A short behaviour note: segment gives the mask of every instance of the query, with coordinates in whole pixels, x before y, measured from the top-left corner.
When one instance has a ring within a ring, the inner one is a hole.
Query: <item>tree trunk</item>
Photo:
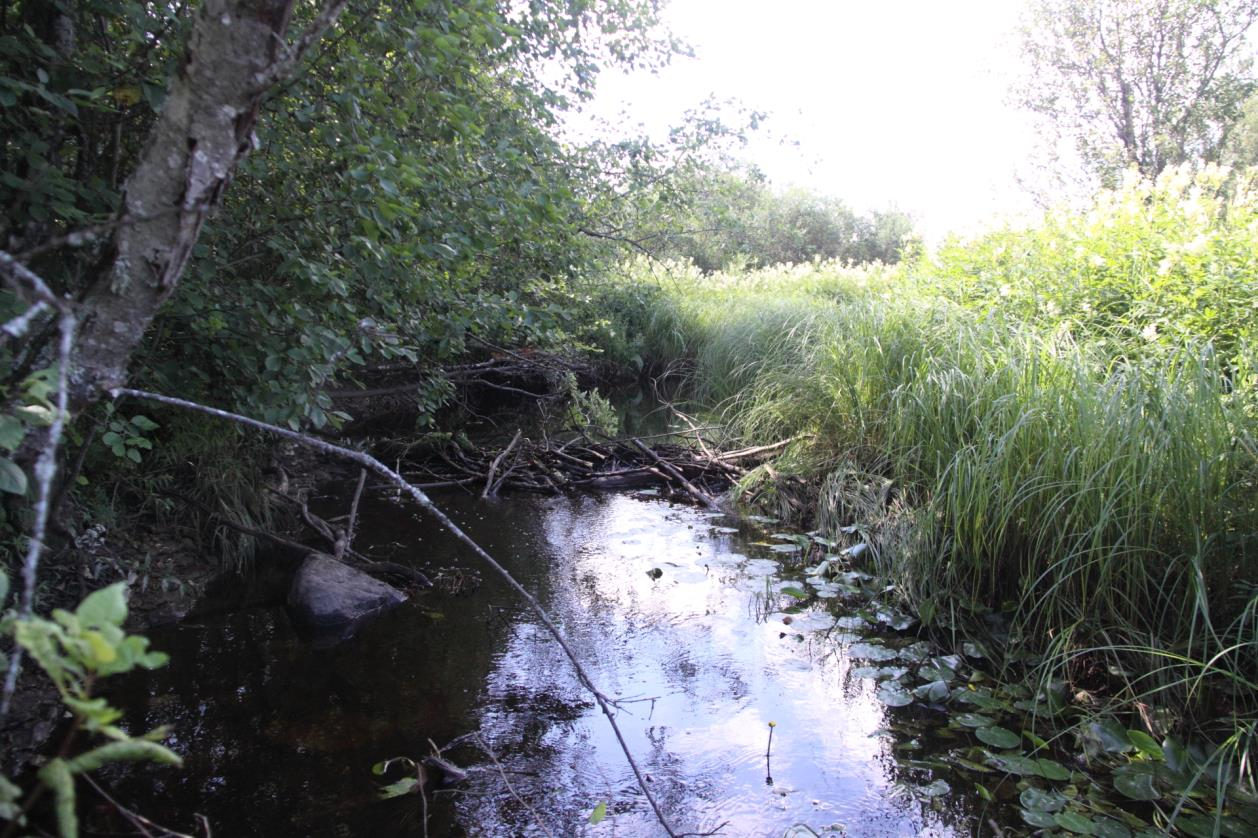
[[[104,391],[125,384],[129,359],[156,313],[177,286],[206,217],[229,182],[238,163],[251,148],[260,101],[271,81],[271,72],[280,56],[294,0],[204,0],[191,34],[185,56],[173,79],[167,100],[135,170],[125,183],[120,216],[128,221],[117,228],[110,246],[94,270],[94,278],[81,305],[82,321],[70,382],[70,407],[73,414],[98,399]]]

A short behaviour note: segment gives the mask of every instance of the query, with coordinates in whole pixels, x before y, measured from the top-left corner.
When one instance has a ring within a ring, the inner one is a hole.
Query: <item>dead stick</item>
[[[784,447],[808,435],[800,435],[769,445],[759,446],[721,454],[716,457],[717,460],[724,461],[739,459],[763,453],[767,453]]]
[[[341,533],[341,537],[336,544],[335,558],[339,559],[343,558],[344,554],[351,546],[355,534],[359,504],[363,491],[367,475],[366,469],[361,469],[356,489],[351,505],[348,521],[345,528]]]
[[[516,445],[519,441],[522,435],[522,429],[517,429],[510,443],[492,462],[489,469],[484,488],[481,494],[482,499],[489,497],[494,492],[494,476],[501,462],[504,458]]]
[[[671,464],[660,457],[652,450],[639,440],[634,440],[634,444],[651,458],[666,472],[682,484],[689,494],[708,508],[715,511],[723,511],[718,502],[709,495],[696,487],[689,481]]]
[[[470,549],[509,585],[530,607],[569,660],[580,682],[596,701],[608,722],[644,796],[664,831],[671,838],[679,837],[666,819],[625,739],[615,718],[613,702],[596,686],[562,632],[534,596],[518,582],[512,574],[469,536],[422,491],[417,489],[398,474],[371,455],[339,446],[324,440],[237,414],[185,400],[130,388],[115,388],[109,392],[115,400],[126,396],[198,412],[264,431],[332,455],[356,462],[392,483],[409,495],[447,530]]]

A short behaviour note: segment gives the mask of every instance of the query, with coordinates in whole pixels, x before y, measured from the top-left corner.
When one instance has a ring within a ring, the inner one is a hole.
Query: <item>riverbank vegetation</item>
[[[1258,199],[1254,83],[1242,47],[1258,12],[1253,3],[1164,4],[1154,20],[1123,0],[1046,2],[1026,48],[1037,79],[1023,99],[1077,144],[1089,185],[1105,185],[1086,207],[1049,212],[1038,222],[926,248],[900,211],[857,212],[835,197],[776,187],[729,155],[761,117],[699,108],[663,143],[639,136],[572,143],[562,124],[590,98],[601,67],[661,67],[686,49],[661,28],[658,2],[373,3],[213,0],[197,5],[101,0],[75,4],[13,1],[0,13],[0,394],[0,535],[5,677],[0,720],[17,690],[21,658],[109,673],[123,637],[116,606],[104,623],[53,610],[117,579],[149,579],[139,556],[154,532],[192,540],[198,560],[240,570],[303,499],[272,508],[287,478],[270,444],[216,419],[115,399],[123,384],[210,404],[314,435],[410,448],[458,438],[465,420],[494,398],[530,401],[592,433],[613,419],[598,378],[665,380],[755,458],[724,468],[743,507],[820,531],[818,538],[858,535],[890,593],[943,645],[983,650],[990,678],[1063,687],[1088,719],[1115,712],[1143,735],[1207,745],[1218,777],[1251,795],[1258,714]],[[500,455],[452,465],[435,482],[559,491],[551,465],[504,475],[515,440]],[[1117,33],[1130,40],[1131,80],[1078,72]],[[1194,46],[1169,66],[1152,45],[1158,32]],[[560,448],[573,483],[609,477]],[[16,818],[22,791],[0,776],[0,816]],[[40,626],[61,645],[19,648],[23,627]],[[1114,89],[1130,100],[1117,126],[1104,120]],[[635,449],[631,472],[656,472],[655,454]],[[388,423],[369,424],[378,399],[392,399]],[[686,465],[691,478],[721,459],[707,453]]]
[[[983,642],[1007,678],[1069,684],[1090,710],[1128,712],[1155,736],[1194,734],[1225,748],[1220,757],[1249,789],[1258,707],[1258,590],[1258,398],[1255,394],[1258,204],[1254,171],[1169,169],[1156,179],[1133,176],[1121,190],[1102,193],[1087,212],[1058,212],[1038,226],[949,241],[936,252],[893,267],[818,263],[706,275],[689,266],[636,264],[603,292],[630,342],[616,345],[689,382],[692,397],[753,444],[796,439],[777,461],[741,481],[740,492],[770,514],[819,528],[826,538],[854,526],[868,543],[876,571],[895,585],[896,596],[938,637]]]

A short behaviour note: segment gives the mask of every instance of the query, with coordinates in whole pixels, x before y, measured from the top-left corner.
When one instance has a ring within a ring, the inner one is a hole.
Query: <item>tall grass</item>
[[[1129,698],[1156,699],[1176,712],[1206,717],[1222,708],[1258,714],[1258,641],[1258,483],[1253,382],[1242,360],[1252,356],[1248,321],[1232,312],[1227,357],[1221,359],[1209,334],[1150,345],[1146,326],[1109,331],[1096,340],[1059,320],[1001,314],[958,293],[959,268],[937,283],[920,263],[904,271],[817,265],[704,278],[684,268],[629,268],[617,294],[621,306],[633,294],[639,306],[628,328],[643,355],[658,362],[683,362],[694,393],[750,443],[804,435],[779,466],[811,479],[816,520],[825,527],[857,524],[869,535],[879,566],[926,622],[975,631],[993,611],[1009,617],[1008,646],[1020,658],[1047,654],[1046,667],[1066,676],[1081,663],[1140,674],[1128,683]],[[1235,261],[1238,243],[1230,239],[1219,246]]]

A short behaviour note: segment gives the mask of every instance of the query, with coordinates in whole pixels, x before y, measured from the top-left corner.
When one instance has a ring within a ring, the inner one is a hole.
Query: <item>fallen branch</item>
[[[691,496],[713,511],[724,511],[715,499],[695,486],[680,473],[676,468],[661,457],[639,440],[634,440],[634,444],[642,451],[652,458],[662,469],[676,480],[680,482]]]
[[[514,449],[520,440],[522,435],[522,430],[518,429],[508,445],[492,462],[489,469],[484,488],[481,494],[482,499],[487,498],[496,493],[496,487],[493,481],[498,468],[502,461],[512,449]]]
[[[408,494],[449,532],[468,547],[497,574],[528,604],[568,658],[582,686],[594,697],[610,726],[643,794],[666,834],[671,838],[678,836],[665,817],[622,733],[613,713],[614,702],[598,689],[561,631],[535,597],[516,580],[512,574],[469,536],[423,492],[371,455],[336,445],[314,437],[237,414],[193,402],[149,392],[127,388],[115,388],[109,392],[115,400],[129,397],[202,413],[267,432],[334,456],[350,460],[386,479]]]
[[[738,450],[717,455],[714,459],[726,462],[767,453],[778,450],[808,435],[803,434],[776,443]]]
[[[367,474],[366,469],[361,469],[346,526],[335,543],[334,557],[339,560],[343,558],[346,551],[351,547],[356,528],[359,504],[363,491]]]

